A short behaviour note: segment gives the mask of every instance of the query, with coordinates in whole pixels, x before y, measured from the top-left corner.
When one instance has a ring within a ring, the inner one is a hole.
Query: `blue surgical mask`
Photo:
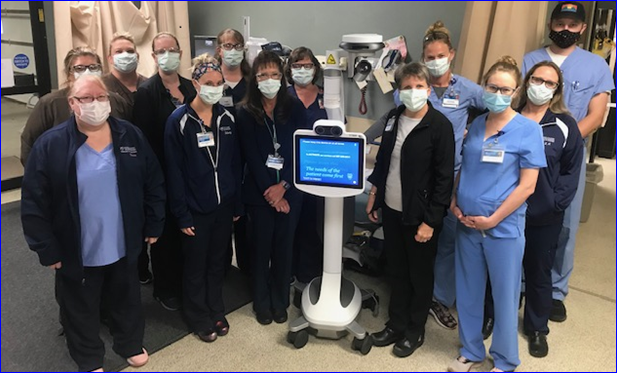
[[[225,65],[230,67],[234,67],[240,65],[244,58],[244,51],[232,49],[233,50],[223,50],[223,58],[222,60]]]
[[[165,53],[158,55],[157,60],[159,68],[165,72],[173,72],[177,70],[180,65],[180,53],[176,52],[172,52],[166,51]]]
[[[258,82],[258,88],[265,97],[269,99],[275,98],[280,89],[281,85],[281,81],[274,79],[269,79],[262,81]]]
[[[211,105],[217,104],[222,97],[223,97],[224,87],[223,85],[214,87],[215,86],[211,86],[201,85],[199,95],[200,99],[205,103]]]
[[[314,77],[314,68],[307,70],[303,68],[298,69],[294,69],[292,68],[291,70],[293,82],[301,86],[306,86],[312,82]]]
[[[406,89],[404,90],[400,90],[399,95],[402,102],[411,112],[417,112],[421,110],[426,105],[428,98],[428,90],[424,89]]]
[[[114,62],[114,66],[119,72],[124,73],[130,73],[134,72],[137,68],[138,64],[138,58],[136,53],[122,52],[124,53],[116,54],[113,57]]]
[[[495,93],[484,91],[483,96],[483,101],[487,109],[491,112],[496,113],[500,113],[504,111],[511,106],[512,97]]]
[[[544,84],[536,85],[530,84],[527,90],[527,95],[530,102],[535,105],[541,106],[551,101],[554,94],[554,90],[547,88]]]

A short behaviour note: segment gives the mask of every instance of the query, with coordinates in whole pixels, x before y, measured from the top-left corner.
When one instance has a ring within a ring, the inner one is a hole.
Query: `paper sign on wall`
[[[7,88],[12,87],[15,85],[13,72],[12,61],[11,59],[2,59],[1,87],[3,88]]]

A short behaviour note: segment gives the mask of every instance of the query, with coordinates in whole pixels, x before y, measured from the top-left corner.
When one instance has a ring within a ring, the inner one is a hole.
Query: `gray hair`
[[[429,81],[430,77],[429,72],[426,66],[418,62],[413,62],[401,66],[396,70],[395,75],[395,81],[399,90],[401,87],[401,85],[404,80],[409,77],[412,76],[425,81],[429,87],[430,85]]]

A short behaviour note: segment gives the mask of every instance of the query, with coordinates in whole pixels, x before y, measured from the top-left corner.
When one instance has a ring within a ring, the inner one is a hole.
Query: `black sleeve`
[[[183,136],[180,132],[178,123],[173,114],[167,121],[165,128],[164,140],[165,160],[167,175],[169,204],[172,214],[176,217],[179,228],[189,228],[194,226],[192,215],[189,209],[185,193],[185,184],[183,172],[182,173],[184,151],[183,146]]]
[[[433,139],[435,146],[432,154],[434,169],[434,187],[431,199],[425,212],[424,223],[434,228],[442,224],[443,219],[450,204],[451,200],[454,177],[454,166],[455,142],[452,124],[443,116],[443,122],[440,123],[439,132],[435,134]]]
[[[146,165],[147,169],[146,180],[144,187],[144,196],[145,218],[144,237],[160,237],[163,231],[166,211],[166,194],[163,173],[159,162],[152,149],[146,140],[142,138],[142,147],[146,155]]]
[[[564,147],[560,162],[560,169],[558,178],[554,189],[555,201],[555,211],[564,211],[570,204],[574,198],[578,185],[584,154],[584,143],[576,122],[572,117],[568,116],[559,117],[566,123],[569,130],[565,148]]]
[[[239,136],[237,130],[238,126],[234,123],[233,125],[234,129],[234,149],[232,163],[232,172],[234,173],[236,190],[235,196],[234,211],[234,216],[241,216],[245,213],[244,209],[244,205],[242,202],[242,193],[243,165],[243,159],[240,147],[240,143]]]
[[[135,101],[133,106],[132,123],[138,127],[143,133],[148,141],[153,145],[153,131],[156,130],[155,125],[155,115],[156,111],[153,107],[154,103],[147,89],[143,88],[139,88],[135,94]]]
[[[237,127],[241,145],[246,159],[247,165],[259,188],[262,195],[271,186],[273,185],[266,166],[262,158],[257,145],[257,138],[255,128],[255,122],[249,113],[243,109],[239,109],[237,113]]]

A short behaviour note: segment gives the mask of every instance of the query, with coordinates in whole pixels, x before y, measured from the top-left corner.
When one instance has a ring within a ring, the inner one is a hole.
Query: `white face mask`
[[[114,66],[119,72],[126,73],[130,73],[134,72],[137,68],[138,64],[138,58],[136,53],[122,52],[124,53],[116,54],[113,57],[114,62]]]
[[[450,66],[450,62],[448,57],[444,57],[442,58],[433,60],[425,62],[425,65],[429,71],[430,75],[434,77],[438,77],[442,76],[449,70]]]
[[[547,103],[552,99],[554,94],[554,90],[547,88],[544,84],[536,85],[530,84],[527,90],[527,95],[530,102],[537,106],[541,106]]]
[[[244,52],[233,49],[231,50],[223,50],[223,58],[222,60],[225,65],[230,67],[234,67],[240,65],[244,58]]]
[[[76,80],[82,76],[89,75],[98,76],[96,77],[101,77],[102,73],[102,71],[101,70],[97,71],[92,71],[89,69],[84,70],[86,71],[80,72],[74,72],[74,76],[75,80]]]
[[[268,79],[263,81],[258,82],[258,88],[264,96],[268,98],[269,99],[276,97],[281,86],[281,81],[279,80],[272,79]]]
[[[91,103],[79,103],[80,112],[79,119],[85,123],[92,126],[99,126],[104,124],[110,116],[111,110],[110,102],[108,101],[100,102],[96,100]]]
[[[209,105],[213,105],[219,102],[219,100],[223,97],[224,85],[214,87],[212,86],[201,85],[199,95],[200,99],[205,103]]]
[[[173,72],[177,70],[180,65],[180,53],[176,52],[171,52],[167,51],[157,57],[157,61],[159,68],[165,72]]]
[[[314,77],[314,68],[307,70],[303,68],[298,69],[294,69],[292,68],[291,70],[293,82],[301,86],[306,86],[312,82]]]
[[[408,109],[413,112],[416,112],[420,110],[426,105],[428,98],[428,90],[424,89],[407,89],[405,90],[400,90],[399,96],[401,101],[406,107]]]

